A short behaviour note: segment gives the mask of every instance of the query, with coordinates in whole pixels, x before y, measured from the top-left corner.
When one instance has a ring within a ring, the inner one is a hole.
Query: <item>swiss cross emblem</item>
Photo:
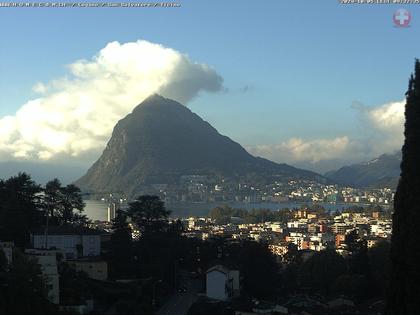
[[[405,9],[398,9],[398,10],[394,12],[393,17],[394,24],[398,27],[408,27],[410,23],[411,19],[411,15],[409,11]]]

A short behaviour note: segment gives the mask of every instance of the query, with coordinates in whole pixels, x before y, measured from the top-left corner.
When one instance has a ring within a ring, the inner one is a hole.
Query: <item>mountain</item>
[[[368,162],[345,166],[335,171],[330,171],[325,174],[326,177],[338,183],[358,187],[366,187],[379,188],[383,187],[396,188],[400,174],[401,152],[397,152],[393,154],[384,154]]]
[[[275,175],[284,178],[302,178],[323,181],[327,180],[322,176],[309,171],[301,170],[285,164],[278,164],[262,158],[252,156],[240,145],[229,138],[218,133],[216,129],[192,112],[186,107],[175,101],[167,99],[155,94],[146,99],[128,115],[117,123],[110,139],[100,158],[94,163],[84,176],[75,183],[85,191],[123,191],[131,195],[146,191],[145,187],[155,184],[176,184],[182,175],[189,175],[193,174],[231,177],[255,175]]]

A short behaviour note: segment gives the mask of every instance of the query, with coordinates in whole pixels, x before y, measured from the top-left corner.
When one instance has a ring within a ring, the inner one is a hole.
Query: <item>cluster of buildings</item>
[[[231,217],[228,224],[217,224],[209,217],[192,217],[183,220],[185,228],[184,235],[188,237],[209,240],[222,237],[229,242],[237,242],[243,240],[251,240],[267,243],[271,252],[275,255],[279,263],[287,262],[288,253],[291,249],[300,251],[304,260],[315,252],[332,248],[345,257],[348,253],[345,240],[348,234],[355,231],[359,237],[365,240],[368,247],[375,246],[378,242],[391,239],[392,223],[387,213],[379,211],[359,212],[349,210],[334,214],[303,208],[292,210],[290,218],[280,222],[246,223],[239,217]],[[82,271],[91,279],[105,282],[108,278],[108,264],[102,257],[104,253],[104,244],[110,241],[111,234],[107,230],[118,209],[118,204],[109,204],[107,222],[97,222],[96,229],[68,226],[52,226],[32,230],[30,236],[30,247],[23,249],[23,254],[36,259],[46,280],[49,293],[48,298],[53,303],[59,305],[61,309],[74,310],[82,314],[87,313],[93,309],[93,300],[87,300],[76,305],[70,304],[60,292],[60,270],[61,262],[65,262],[78,271]],[[238,270],[229,270],[226,266],[216,265],[206,271],[206,297],[216,300],[226,301],[240,294],[240,275]],[[281,313],[286,314],[292,305],[256,304],[252,310],[238,311],[237,314]],[[8,264],[13,265],[13,253],[15,249],[13,242],[0,242],[0,250],[4,251]],[[353,302],[341,299],[328,302],[328,309],[333,309],[335,304],[341,305]],[[340,191],[344,198],[353,198],[351,194],[360,194],[357,190]],[[133,238],[138,238],[141,234],[133,225]],[[388,190],[383,190],[382,194],[389,194]],[[365,194],[362,198],[374,198]],[[309,303],[304,296],[305,303]]]
[[[329,185],[324,183],[311,180],[299,179],[288,180],[274,177],[262,180],[256,179],[249,181],[239,179],[217,178],[210,178],[204,175],[185,175],[180,178],[179,183],[175,185],[161,184],[156,184],[146,188],[149,192],[159,196],[167,203],[180,202],[201,202],[205,203],[222,202],[241,202],[245,203],[258,202],[328,202],[335,203],[339,202],[350,203],[368,203],[391,204],[394,196],[393,192],[390,188],[376,189],[358,189],[336,185]]]
[[[368,247],[372,247],[380,241],[386,241],[390,239],[392,230],[392,223],[387,214],[377,211],[372,211],[368,213],[345,211],[337,215],[327,215],[306,209],[293,210],[293,217],[284,222],[268,222],[253,224],[246,224],[239,218],[231,218],[230,224],[218,225],[209,218],[196,218],[192,217],[184,221],[186,228],[185,236],[207,240],[223,237],[229,242],[248,239],[266,242],[272,253],[276,256],[278,263],[287,263],[291,256],[286,254],[293,249],[299,251],[303,260],[307,259],[316,252],[328,249],[333,249],[344,257],[350,253],[345,242],[347,234],[356,232],[358,237],[365,240]],[[288,297],[282,300],[280,304],[267,301],[253,300],[250,305],[235,307],[235,315],[282,314],[323,314],[327,315],[348,314],[382,314],[384,304],[382,300],[375,299],[356,305],[352,300],[342,297],[329,299],[317,295],[303,294]],[[239,276],[239,272],[220,265],[216,265],[206,271],[206,296],[212,300],[227,301],[236,296],[239,292],[240,285],[235,282]]]
[[[347,254],[345,241],[346,235],[355,230],[359,237],[366,240],[368,248],[383,240],[387,240],[391,238],[392,221],[380,211],[368,213],[352,212],[343,212],[337,216],[323,215],[308,209],[302,209],[293,211],[293,217],[286,222],[268,222],[252,224],[245,224],[241,218],[231,218],[230,224],[217,225],[209,218],[196,218],[192,217],[185,221],[187,229],[186,236],[207,240],[212,238],[223,237],[233,241],[251,239],[257,241],[263,241],[269,244],[270,251],[282,262],[292,243],[298,249],[309,255],[313,252],[328,249],[334,249],[343,256]]]
[[[110,240],[110,234],[105,232],[83,227],[63,226],[50,226],[48,229],[42,228],[32,230],[30,236],[30,246],[24,249],[22,254],[34,259],[40,267],[42,274],[47,281],[48,295],[49,301],[60,306],[61,309],[77,311],[82,314],[90,312],[93,308],[93,301],[87,300],[82,304],[74,305],[68,302],[64,296],[63,300],[60,291],[59,279],[60,273],[60,263],[65,262],[75,269],[76,272],[83,271],[89,278],[102,281],[107,280],[108,276],[108,266],[106,261],[101,258],[103,251],[103,244]],[[14,246],[13,242],[0,242],[0,250],[4,251],[8,264],[13,266],[13,252],[16,250],[22,251]]]
[[[341,188],[341,197],[343,202],[348,203],[362,203],[367,204],[365,203],[382,204],[387,205],[393,203],[395,193],[393,189],[389,188],[373,189],[368,190],[364,189],[357,189],[349,187]]]

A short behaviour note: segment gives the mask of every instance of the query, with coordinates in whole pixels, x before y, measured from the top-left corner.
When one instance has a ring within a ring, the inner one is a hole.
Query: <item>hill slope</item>
[[[359,187],[373,187],[377,188],[382,187],[396,188],[400,174],[401,152],[397,152],[393,154],[384,154],[379,157],[368,162],[345,166],[335,171],[328,172],[324,175],[337,183]]]
[[[122,190],[132,195],[142,190],[144,186],[160,183],[176,183],[180,176],[191,174],[233,176],[242,176],[252,173],[261,174],[279,175],[285,178],[304,178],[322,181],[326,179],[315,173],[295,168],[285,164],[277,164],[268,160],[252,156],[237,143],[229,138],[218,133],[216,129],[181,104],[154,94],[136,107],[133,112],[118,122],[102,155],[92,166],[85,175],[76,182],[84,191],[113,191]]]

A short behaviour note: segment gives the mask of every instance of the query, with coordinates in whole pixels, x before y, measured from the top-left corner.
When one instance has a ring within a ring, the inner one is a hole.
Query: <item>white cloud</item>
[[[361,120],[363,124],[363,131],[358,138],[353,138],[347,135],[325,139],[317,139],[311,140],[299,138],[292,138],[277,144],[268,144],[251,146],[247,148],[250,153],[257,156],[261,156],[275,161],[303,165],[302,162],[316,166],[319,162],[330,161],[334,161],[335,166],[338,160],[347,161],[344,163],[365,161],[385,153],[390,153],[400,149],[403,142],[403,132],[405,101],[387,103],[376,107],[354,106],[359,112]]]
[[[222,89],[222,79],[213,69],[206,65],[192,62],[188,57],[175,50],[145,41],[139,41],[122,44],[112,41],[95,56],[89,60],[80,60],[68,65],[69,73],[67,77],[54,80],[46,84],[39,82],[34,85],[33,91],[40,94],[39,98],[30,100],[19,109],[14,116],[7,116],[0,119],[0,160],[6,160],[11,158],[36,159],[46,160],[69,157],[91,160],[96,158],[105,145],[116,122],[130,112],[137,105],[149,95],[157,93],[185,104],[201,91],[215,92]]]
[[[35,84],[32,89],[35,93],[43,94],[47,92],[47,87],[41,82],[39,82]]]
[[[395,132],[402,133],[404,121],[405,101],[398,102],[393,102],[382,105],[377,107],[371,108],[364,107],[361,110],[366,113],[368,119],[373,123],[375,128],[381,130],[389,131],[393,133]]]
[[[304,161],[317,162],[321,160],[336,158],[341,156],[346,153],[346,152],[351,145],[350,139],[346,136],[329,139],[325,139],[305,140],[301,138],[292,138],[286,141],[284,141],[278,144],[258,145],[248,148],[251,154],[265,157],[276,161],[289,162],[287,163]]]
[[[403,134],[405,117],[404,118],[405,106],[405,100],[401,101],[387,103],[383,105],[371,108],[362,106],[358,107],[360,113],[364,119],[365,129],[369,131],[372,139],[375,140],[373,144],[375,151],[391,152],[401,148],[404,138]]]

